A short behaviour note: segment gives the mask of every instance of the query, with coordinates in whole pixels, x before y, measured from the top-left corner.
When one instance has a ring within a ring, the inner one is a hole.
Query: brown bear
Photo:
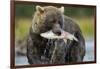
[[[64,7],[59,8],[52,6],[46,6],[42,7],[40,6],[36,6],[36,12],[34,14],[32,22],[32,25],[30,29],[29,34],[27,41],[27,54],[28,62],[31,64],[63,64],[77,62],[82,62],[85,55],[85,41],[81,31],[79,27],[74,20],[69,17],[64,15]],[[51,29],[53,33],[58,36],[62,35],[62,30],[74,35],[77,39],[78,41],[67,39],[67,43],[64,42],[63,39],[49,39],[45,38],[40,35],[42,33],[46,33],[44,32],[50,31]]]

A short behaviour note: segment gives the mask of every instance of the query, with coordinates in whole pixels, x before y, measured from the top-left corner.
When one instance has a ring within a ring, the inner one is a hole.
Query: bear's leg
[[[82,62],[84,58],[85,54],[85,41],[81,33],[80,32],[76,32],[78,33],[75,33],[75,37],[79,38],[78,39],[78,42],[74,41],[72,41],[69,47],[69,49],[67,49],[66,57],[65,58],[66,62],[70,63],[71,62]]]
[[[27,54],[28,62],[31,64],[40,64],[41,63],[40,58],[37,53],[38,53],[38,51],[36,47],[34,47],[36,46],[32,44],[34,44],[30,36],[27,41]]]

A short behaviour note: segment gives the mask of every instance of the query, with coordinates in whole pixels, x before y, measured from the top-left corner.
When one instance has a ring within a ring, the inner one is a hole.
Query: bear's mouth
[[[78,39],[72,34],[70,34],[70,33],[63,30],[61,30],[61,35],[56,35],[55,32],[54,34],[52,30],[50,30],[46,32],[40,34],[41,37],[48,39],[63,39],[65,43],[67,43],[67,39],[72,40],[78,41]]]

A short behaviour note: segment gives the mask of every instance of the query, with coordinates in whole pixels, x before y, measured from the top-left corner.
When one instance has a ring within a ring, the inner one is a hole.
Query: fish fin
[[[67,39],[63,39],[65,43],[67,43]]]
[[[73,39],[78,42],[78,40],[74,35],[73,33]]]
[[[73,39],[78,42],[78,40],[75,36]]]

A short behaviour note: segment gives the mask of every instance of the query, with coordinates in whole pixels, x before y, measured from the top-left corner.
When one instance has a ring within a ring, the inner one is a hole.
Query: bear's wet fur
[[[34,14],[32,22],[32,25],[30,29],[29,34],[27,41],[27,56],[29,64],[60,64],[71,63],[82,62],[85,55],[85,41],[81,31],[79,27],[74,20],[67,16],[63,14],[64,12],[64,7],[59,8],[52,6],[48,6],[42,7],[40,6],[36,6],[36,12]],[[52,30],[54,33],[59,35],[60,33],[60,29],[64,29],[63,30],[68,32],[74,35],[78,40],[78,42],[74,41],[74,40],[72,41],[68,40],[66,44],[63,40],[58,40],[54,39],[54,40],[44,38],[40,36],[40,34],[46,32],[50,30]],[[55,46],[57,46],[56,48],[55,50]],[[54,27],[58,26],[57,27],[57,28]],[[56,51],[55,52],[55,53],[52,52]]]

